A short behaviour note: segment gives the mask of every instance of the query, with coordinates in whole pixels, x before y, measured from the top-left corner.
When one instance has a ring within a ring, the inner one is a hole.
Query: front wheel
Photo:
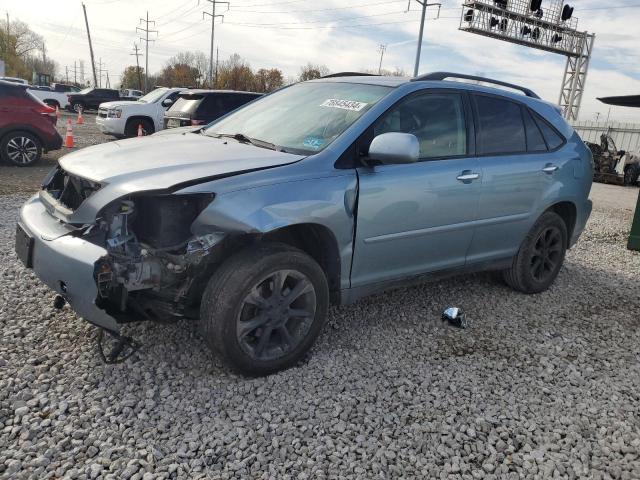
[[[549,211],[542,214],[531,229],[521,246],[510,268],[503,272],[503,276],[507,284],[516,290],[526,293],[538,293],[548,289],[558,275],[564,259],[568,243],[568,236],[566,224],[562,218],[554,212]]]
[[[205,339],[227,366],[243,374],[253,376],[266,375],[292,366],[301,360],[311,347],[319,334],[325,321],[329,297],[326,277],[318,264],[304,252],[286,245],[273,243],[243,250],[222,264],[214,274],[205,290],[201,306],[200,320]]]
[[[78,113],[81,111],[87,110],[82,102],[76,102],[71,105],[71,109],[75,112]]]

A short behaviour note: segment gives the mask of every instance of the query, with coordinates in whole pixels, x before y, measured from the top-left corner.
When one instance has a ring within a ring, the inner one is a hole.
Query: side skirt
[[[501,270],[508,268],[512,265],[513,257],[476,263],[456,268],[426,273],[411,277],[370,284],[352,288],[340,290],[340,304],[345,305],[351,304],[364,297],[375,293],[407,287],[441,280],[459,275],[475,273],[484,271]]]

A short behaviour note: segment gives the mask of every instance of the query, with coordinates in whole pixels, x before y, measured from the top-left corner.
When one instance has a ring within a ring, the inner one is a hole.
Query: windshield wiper
[[[234,139],[241,143],[247,143],[261,148],[265,148],[273,150],[280,151],[280,149],[274,144],[266,141],[253,138],[249,137],[242,133],[229,134],[221,133],[219,134],[213,134],[212,136],[219,138],[221,137]]]

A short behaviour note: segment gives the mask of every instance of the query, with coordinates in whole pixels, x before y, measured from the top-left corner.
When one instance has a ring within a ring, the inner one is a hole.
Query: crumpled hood
[[[71,223],[91,223],[101,208],[115,199],[138,192],[169,190],[183,185],[260,169],[280,166],[300,161],[304,156],[280,152],[240,143],[233,139],[211,137],[197,133],[186,133],[179,135],[156,135],[111,142],[86,148],[60,158],[59,165],[71,174],[102,184],[101,188],[92,195],[72,214],[64,216],[64,221]]]
[[[127,101],[121,100],[123,101],[117,101],[105,102],[100,104],[100,107],[108,109],[116,108],[121,107],[125,107],[132,104],[139,103],[136,101],[130,101],[132,100]]]
[[[69,173],[97,182],[111,184],[124,182],[128,185],[139,184],[139,190],[162,189],[201,178],[212,177],[237,172],[287,164],[300,160],[302,156],[279,152],[240,143],[232,139],[216,138],[197,133],[187,133],[180,135],[152,136],[110,142],[80,150],[65,156],[60,160],[61,167]]]

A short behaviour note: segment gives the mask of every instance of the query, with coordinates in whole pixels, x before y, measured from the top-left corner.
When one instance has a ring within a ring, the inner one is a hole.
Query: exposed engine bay
[[[213,199],[213,194],[201,195],[167,195],[139,196],[118,200],[104,209],[94,225],[84,233],[84,237],[90,237],[94,243],[98,242],[106,248],[108,254],[95,264],[95,278],[99,295],[96,304],[120,321],[135,319],[168,321],[190,315],[189,307],[197,304],[199,299],[193,297],[195,285],[216,262],[216,256],[212,254],[213,248],[225,239],[226,233],[212,233],[194,237],[190,230],[190,226],[198,215]]]

